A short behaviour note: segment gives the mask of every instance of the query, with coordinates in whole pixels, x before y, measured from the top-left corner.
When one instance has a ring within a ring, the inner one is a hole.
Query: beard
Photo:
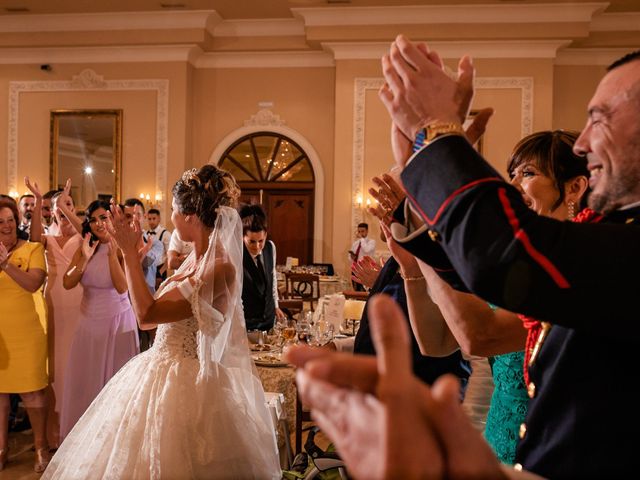
[[[588,206],[592,209],[604,215],[608,214],[634,201],[634,200],[629,201],[627,200],[633,193],[637,191],[640,184],[640,172],[634,170],[630,168],[622,171],[618,174],[612,175],[603,193],[590,192],[588,199]]]
[[[32,212],[28,211],[24,213],[24,217],[29,220],[33,219],[32,218]]]

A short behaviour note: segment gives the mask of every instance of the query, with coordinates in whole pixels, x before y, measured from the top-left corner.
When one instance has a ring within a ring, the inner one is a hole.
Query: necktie
[[[361,248],[362,244],[361,240],[358,244],[358,245],[355,252],[355,257],[354,262],[357,262],[358,258],[359,260],[359,255]]]
[[[261,277],[262,281],[266,284],[266,276],[264,268],[262,262],[262,256],[263,255],[259,254],[255,257],[257,268]]]

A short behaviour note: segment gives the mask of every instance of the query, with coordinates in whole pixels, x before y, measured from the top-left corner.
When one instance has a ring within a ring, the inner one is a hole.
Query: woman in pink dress
[[[68,194],[71,186],[68,180],[64,190],[53,195],[52,200],[53,223],[46,234],[42,234],[41,212],[42,208],[42,195],[36,183],[32,184],[25,177],[25,184],[34,195],[36,200],[30,233],[32,241],[44,244],[48,276],[44,291],[48,314],[47,323],[49,370],[50,387],[47,392],[48,396],[47,436],[50,447],[57,448],[61,442],[60,433],[60,414],[64,389],[64,375],[71,346],[78,323],[83,289],[81,285],[69,290],[64,289],[62,280],[74,254],[82,244],[82,224],[76,215],[72,198]]]
[[[63,279],[64,289],[72,289],[81,283],[83,290],[77,329],[72,343],[66,370],[60,422],[62,439],[67,435],[107,382],[120,368],[139,352],[137,325],[127,292],[127,285],[116,245],[111,240],[104,223],[109,205],[97,199],[88,206],[83,227],[84,238],[82,244],[75,253]]]

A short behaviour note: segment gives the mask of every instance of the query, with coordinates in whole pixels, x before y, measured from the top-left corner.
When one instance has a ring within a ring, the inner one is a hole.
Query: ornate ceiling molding
[[[558,50],[570,44],[570,40],[551,39],[549,40],[519,40],[497,41],[439,41],[429,42],[429,47],[437,51],[444,58],[459,58],[466,54],[476,58],[555,58]],[[386,42],[323,42],[322,45],[325,50],[332,52],[336,60],[369,59],[380,59],[384,54],[388,53],[390,44]]]
[[[7,184],[8,191],[18,191],[18,122],[20,106],[20,95],[37,92],[104,91],[126,91],[149,90],[156,92],[156,152],[155,193],[161,197],[162,211],[166,211],[166,185],[168,154],[168,120],[169,98],[169,81],[164,79],[106,80],[91,69],[85,69],[68,81],[15,81],[9,82],[8,160],[7,167]]]
[[[640,31],[640,13],[634,12],[622,12],[618,13],[604,13],[594,16],[590,28],[591,31],[631,31],[636,32]]]
[[[354,82],[353,156],[352,163],[352,193],[351,223],[354,229],[364,218],[363,206],[358,205],[357,197],[365,198],[364,187],[365,135],[365,126],[366,90],[378,90],[384,83],[384,78],[356,78]],[[532,133],[533,117],[533,78],[529,77],[476,77],[474,84],[475,89],[519,89],[521,93],[521,138]]]
[[[574,48],[570,49],[561,50],[554,62],[555,65],[572,65],[576,66],[580,65],[603,66],[607,66],[633,50],[630,48]]]
[[[87,31],[142,30],[206,29],[213,30],[222,19],[215,10],[187,10],[164,12],[158,11],[150,12],[85,13],[59,14],[0,15],[0,33],[21,32],[64,32]]]
[[[56,63],[66,64],[79,63],[110,63],[155,62],[193,62],[201,50],[196,45],[156,45],[152,46],[138,46],[72,47],[24,48],[0,48],[0,64],[27,64]]]
[[[333,57],[330,53],[318,51],[284,51],[282,52],[227,52],[205,53],[199,56],[195,61],[196,68],[297,68],[320,67],[334,67],[335,63]]]
[[[305,32],[304,23],[299,19],[248,19],[244,20],[225,20],[217,24],[214,29],[209,32],[215,37],[259,37],[282,36],[304,36]]]
[[[390,25],[433,24],[528,23],[589,22],[594,14],[603,10],[608,6],[608,2],[594,2],[592,3],[554,3],[517,5],[513,4],[453,5],[402,6],[390,7],[348,7],[296,8],[290,9],[295,17],[302,18],[306,27],[327,26],[364,25]]]

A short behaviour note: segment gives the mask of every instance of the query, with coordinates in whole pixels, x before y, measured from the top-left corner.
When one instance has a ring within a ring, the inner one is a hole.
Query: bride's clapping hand
[[[142,231],[138,222],[131,222],[126,217],[119,205],[115,204],[112,199],[109,218],[107,221],[107,230],[125,256],[132,255],[138,256],[138,248],[142,235]]]

